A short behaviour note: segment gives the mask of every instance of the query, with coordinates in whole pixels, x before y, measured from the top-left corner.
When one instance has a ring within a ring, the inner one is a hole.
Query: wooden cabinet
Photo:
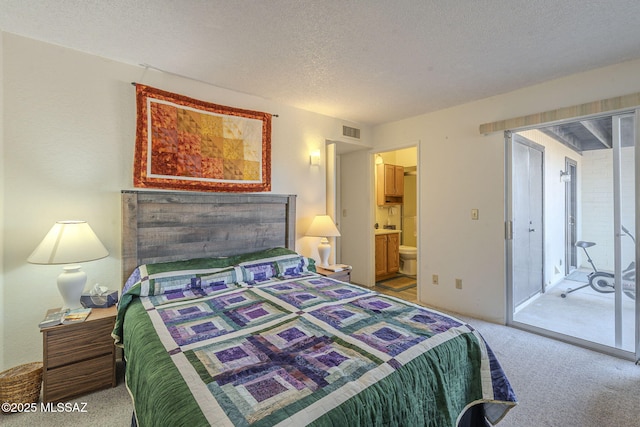
[[[387,235],[375,235],[375,276],[377,281],[383,276],[387,274]]]
[[[399,233],[390,233],[388,234],[380,234],[375,236],[375,271],[376,281],[382,280],[396,274],[399,270]]]
[[[403,204],[404,186],[404,167],[402,166],[387,164],[377,164],[377,204],[380,206]]]
[[[351,279],[351,267],[344,270],[336,272],[329,270],[324,269],[320,266],[316,266],[316,272],[321,275],[345,282],[350,283]]]
[[[51,327],[42,330],[43,338],[43,402],[61,401],[100,389],[116,386],[115,353],[114,339],[110,336],[115,322],[116,306],[102,309],[94,308],[89,316],[84,322]]]
[[[387,272],[395,274],[399,271],[400,264],[399,251],[400,240],[399,237],[399,233],[392,233],[387,235]]]

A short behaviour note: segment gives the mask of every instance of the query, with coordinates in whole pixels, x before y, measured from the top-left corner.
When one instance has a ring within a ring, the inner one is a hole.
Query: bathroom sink
[[[401,233],[402,231],[403,230],[385,229],[375,229],[375,235],[386,234],[397,233]]]

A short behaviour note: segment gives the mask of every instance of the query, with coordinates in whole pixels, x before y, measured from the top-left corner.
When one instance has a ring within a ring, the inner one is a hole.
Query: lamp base
[[[323,237],[320,241],[318,247],[318,251],[320,259],[320,263],[319,266],[323,267],[327,267],[329,264],[329,257],[331,250],[331,246],[327,238]]]
[[[63,308],[71,310],[81,308],[83,307],[80,301],[82,293],[86,284],[87,276],[85,272],[81,271],[81,265],[71,265],[63,267],[64,271],[58,276],[57,283],[59,291],[63,299],[64,304]]]

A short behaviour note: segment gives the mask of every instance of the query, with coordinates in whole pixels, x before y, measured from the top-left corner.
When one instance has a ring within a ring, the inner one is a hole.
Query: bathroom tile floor
[[[389,290],[398,292],[401,291],[416,287],[417,282],[415,276],[410,276],[402,274],[398,274],[391,278],[383,280],[376,282],[376,287],[383,288]]]

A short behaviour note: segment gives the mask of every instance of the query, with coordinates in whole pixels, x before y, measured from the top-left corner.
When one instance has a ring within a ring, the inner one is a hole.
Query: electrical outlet
[[[432,284],[437,285],[439,284],[439,280],[438,275],[434,274],[432,276]]]
[[[478,220],[479,218],[479,209],[475,208],[471,210],[471,219],[474,220]]]
[[[455,283],[456,289],[462,289],[462,279],[455,279]]]

